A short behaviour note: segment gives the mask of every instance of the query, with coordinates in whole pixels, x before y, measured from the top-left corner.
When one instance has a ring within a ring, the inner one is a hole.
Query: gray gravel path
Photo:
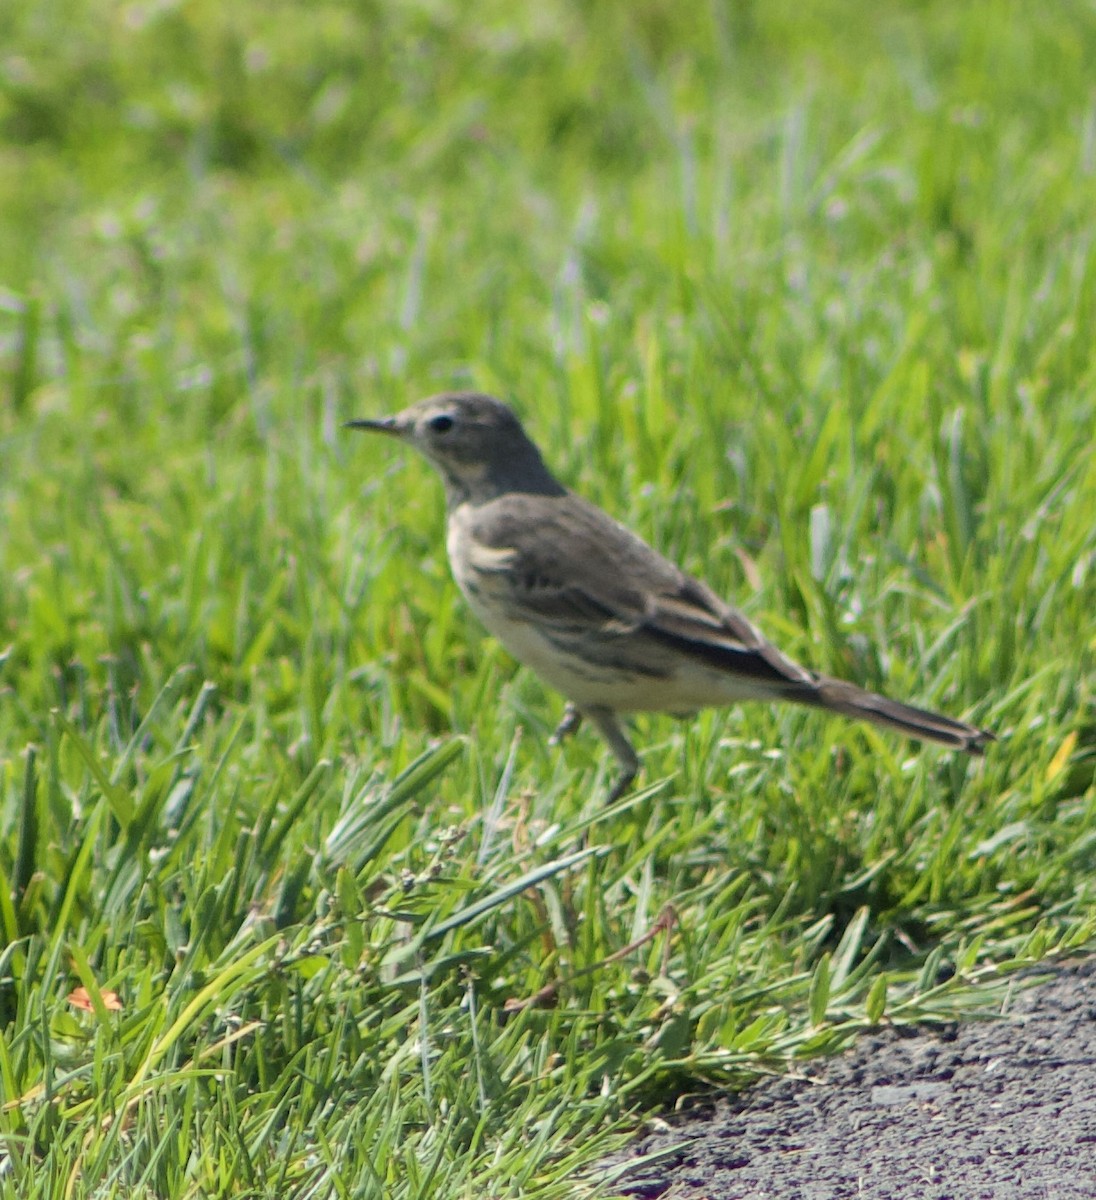
[[[1016,995],[1007,1017],[923,1031],[888,1031],[865,1037],[846,1055],[808,1065],[810,1079],[772,1079],[723,1101],[702,1117],[675,1122],[674,1129],[645,1137],[632,1148],[635,1155],[677,1146],[667,1159],[635,1169],[615,1186],[620,1194],[652,1200],[1086,1200],[1096,1197],[1096,961],[1053,968],[1051,981]]]

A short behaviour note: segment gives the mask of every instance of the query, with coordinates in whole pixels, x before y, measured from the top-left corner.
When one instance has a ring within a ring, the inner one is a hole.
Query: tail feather
[[[843,681],[822,677],[811,694],[801,697],[803,702],[900,731],[914,738],[938,742],[977,756],[982,754],[986,745],[996,739],[993,733],[934,712],[892,700]]]

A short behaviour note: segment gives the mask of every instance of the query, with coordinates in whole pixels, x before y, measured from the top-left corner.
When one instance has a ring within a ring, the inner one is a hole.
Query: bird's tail
[[[824,708],[852,718],[861,719],[900,731],[914,738],[937,742],[974,755],[981,755],[986,745],[996,739],[992,733],[937,713],[892,700],[843,681],[821,677],[810,694],[796,697],[807,704]]]

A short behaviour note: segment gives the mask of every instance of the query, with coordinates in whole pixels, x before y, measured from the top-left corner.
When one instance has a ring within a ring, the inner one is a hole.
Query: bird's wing
[[[603,582],[583,569],[576,570],[564,563],[545,546],[527,541],[520,546],[489,547],[477,542],[466,553],[466,565],[475,579],[475,589],[488,594],[494,602],[503,605],[509,618],[520,621],[532,621],[544,626],[575,629],[611,636],[633,633],[640,628],[645,616],[644,595],[617,577]]]
[[[659,642],[692,656],[715,668],[750,677],[782,693],[815,689],[818,677],[784,655],[765,639],[745,616],[718,598],[707,586],[683,574],[680,586],[671,593],[655,594],[652,612],[645,624],[646,631]]]
[[[718,669],[745,676],[780,693],[816,687],[816,677],[778,652],[742,614],[723,602],[707,586],[690,577],[604,513],[571,494],[555,505],[538,504],[525,513],[521,497],[507,496],[507,504],[480,514],[468,558],[483,587],[506,607],[511,618],[607,638],[638,634]]]

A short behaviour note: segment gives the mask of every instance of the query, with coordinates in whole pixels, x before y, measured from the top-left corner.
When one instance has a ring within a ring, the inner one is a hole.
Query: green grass
[[[866,1025],[992,1009],[1016,967],[1091,945],[1096,935],[1096,715],[1093,710],[1096,591],[1096,257],[1090,216],[1096,192],[1095,17],[1089,5],[772,3],[504,4],[141,4],[48,0],[4,8],[0,33],[0,1196],[568,1196],[611,1187],[596,1164],[647,1113],[710,1084],[725,1088],[843,1045]],[[1002,739],[978,764],[809,712],[762,707],[635,723],[645,765],[640,790],[609,809],[601,802],[613,764],[589,733],[556,752],[545,744],[563,703],[483,636],[459,600],[444,560],[440,487],[425,465],[339,427],[455,384],[511,397],[561,476],[714,584],[799,660],[995,728]],[[82,985],[95,1011],[67,1002]]]

